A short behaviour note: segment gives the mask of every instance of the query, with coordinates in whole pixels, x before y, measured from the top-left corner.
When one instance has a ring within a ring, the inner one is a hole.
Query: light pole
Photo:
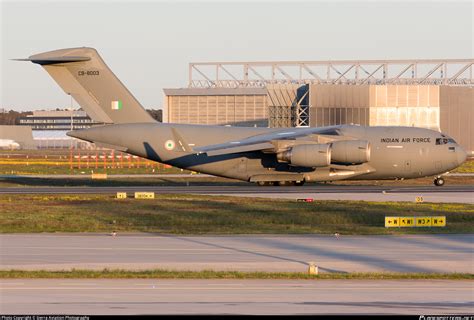
[[[70,97],[70,103],[71,119],[70,130],[72,131],[74,129],[73,124],[73,104],[72,95],[70,94],[69,93]]]

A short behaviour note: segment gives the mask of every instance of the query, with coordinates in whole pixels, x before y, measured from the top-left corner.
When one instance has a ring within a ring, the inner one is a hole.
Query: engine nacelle
[[[278,154],[277,159],[282,162],[286,162],[293,166],[310,167],[324,167],[330,165],[331,159],[331,149],[329,144],[304,144],[300,145],[296,145],[287,151]]]
[[[370,156],[371,150],[369,142],[364,140],[347,140],[343,141],[336,141],[331,143],[331,163],[338,164],[359,164],[364,163],[370,161]]]

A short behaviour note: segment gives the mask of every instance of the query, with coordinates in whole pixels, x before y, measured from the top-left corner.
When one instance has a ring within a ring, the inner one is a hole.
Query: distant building
[[[17,126],[1,126],[5,128],[9,127],[8,132],[23,132],[21,129],[29,129],[30,136],[32,131],[32,142],[27,144],[27,147],[24,147],[25,143],[19,144],[23,148],[29,148],[32,146],[39,148],[62,148],[85,149],[93,149],[97,148],[94,144],[67,136],[66,132],[72,130],[78,130],[87,129],[96,125],[103,125],[103,123],[93,121],[84,111],[80,110],[69,111],[67,110],[53,110],[49,111],[33,111],[31,115],[21,116],[16,119]],[[162,110],[157,110],[152,109],[147,110],[157,121],[161,121],[162,117]],[[0,130],[0,133],[7,132],[6,130]],[[9,138],[13,134],[8,134]],[[71,129],[71,122],[73,126]],[[16,127],[18,130],[14,130]]]
[[[20,125],[31,126],[32,130],[77,130],[90,128],[92,126],[101,124],[101,123],[93,121],[84,111],[78,110],[71,111],[65,110],[59,111],[33,111],[33,114],[18,118],[18,124]],[[71,126],[71,121],[72,123],[72,129]]]

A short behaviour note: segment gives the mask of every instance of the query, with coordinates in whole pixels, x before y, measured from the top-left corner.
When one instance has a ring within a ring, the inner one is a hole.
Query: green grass
[[[452,172],[461,173],[474,173],[474,160],[469,160],[464,163],[459,167]]]
[[[149,174],[158,173],[162,174],[173,173],[190,172],[141,158],[133,158],[121,160],[115,157],[111,158],[112,155],[117,156],[123,155],[125,157],[129,155],[118,152],[113,153],[110,151],[105,152],[99,151],[73,150],[72,155],[68,149],[61,149],[55,150],[44,149],[40,150],[15,150],[11,151],[3,150],[0,151],[0,174],[9,175],[23,175],[27,174],[31,175],[42,174],[70,174],[79,175],[95,173],[122,174]],[[106,156],[104,164],[104,159],[97,158],[97,160],[91,157]]]
[[[154,200],[115,199],[110,195],[0,195],[0,233],[54,232],[110,232],[114,230],[118,232],[149,232],[175,234],[300,234],[309,233],[328,234],[338,232],[342,234],[393,234],[416,233],[474,233],[474,204],[461,204],[389,202],[339,201],[317,201],[309,203],[284,200],[214,196],[184,195],[158,195]],[[422,216],[447,215],[447,226],[443,228],[384,228],[384,216]]]
[[[36,271],[14,270],[0,270],[0,278],[7,279],[29,278],[42,279],[95,279],[99,278],[104,279],[342,279],[379,280],[412,279],[433,279],[456,280],[474,280],[474,274],[464,273],[324,273],[316,275],[309,275],[308,273],[296,272],[250,272],[228,271],[215,271],[211,270],[197,271],[174,271],[157,269],[136,271],[116,269],[110,270],[106,269],[102,270],[73,270],[69,271],[52,271],[40,270]]]
[[[96,187],[103,186],[115,187],[136,186],[173,186],[196,185],[216,185],[220,184],[231,185],[237,185],[248,184],[245,182],[217,177],[202,177],[198,175],[190,177],[143,177],[135,177],[121,178],[110,176],[106,179],[102,180],[92,179],[90,175],[89,176],[70,178],[52,178],[30,177],[0,177],[0,187],[35,187],[58,186],[72,186],[85,187],[92,186]]]
[[[0,162],[0,174],[5,175],[39,175],[48,174],[46,175],[56,174],[89,175],[93,173],[122,174],[165,174],[190,173],[190,171],[173,167],[167,168],[160,164],[155,164],[146,166],[142,163],[139,167],[135,162],[130,168],[126,163],[123,167],[118,167],[118,164],[115,165],[109,164],[104,168],[102,164],[101,164],[96,168],[94,164],[87,166],[84,164],[79,168],[76,163],[72,169],[67,162],[57,162],[53,160],[40,164],[28,162],[23,160],[14,164],[6,162]]]

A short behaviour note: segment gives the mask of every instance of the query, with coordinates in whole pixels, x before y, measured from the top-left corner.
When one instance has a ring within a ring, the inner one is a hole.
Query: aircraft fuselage
[[[366,140],[371,144],[370,160],[364,164],[347,165],[333,164],[329,166],[313,168],[292,166],[287,163],[280,163],[275,154],[256,151],[209,156],[205,153],[191,152],[193,148],[265,134],[300,130],[311,131],[311,128],[294,128],[290,129],[229,127],[176,124],[140,123],[138,124],[120,124],[97,127],[82,131],[74,131],[70,135],[89,141],[100,142],[135,155],[181,168],[209,174],[247,181],[258,181],[262,180],[275,181],[283,180],[294,181],[328,181],[348,179],[367,180],[406,179],[440,175],[457,167],[466,160],[466,152],[453,140],[437,131],[412,127],[368,127],[353,125],[341,125],[330,128],[337,128],[344,138]],[[313,142],[310,134],[297,140],[301,141]]]

